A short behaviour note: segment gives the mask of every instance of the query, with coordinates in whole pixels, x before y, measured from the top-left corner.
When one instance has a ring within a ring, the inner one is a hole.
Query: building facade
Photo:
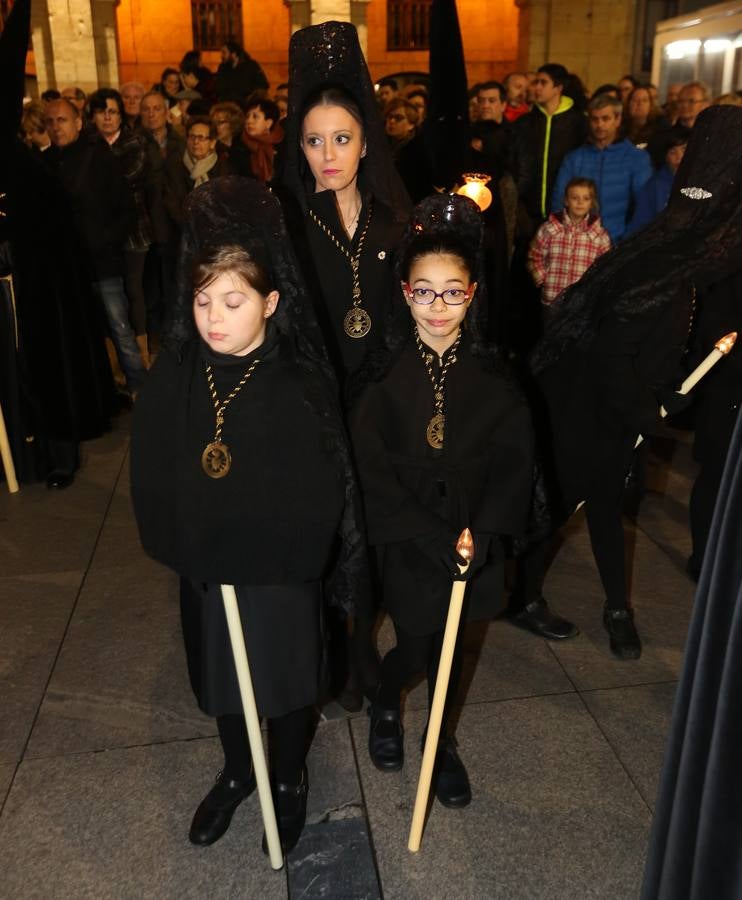
[[[292,32],[307,25],[338,18],[356,24],[374,79],[395,72],[428,70],[427,29],[431,0],[157,0],[33,0],[33,48],[29,68],[38,75],[38,90],[75,84],[86,90],[136,79],[147,85],[157,82],[164,67],[177,65],[184,52],[196,46],[203,51],[203,61],[213,69],[218,65],[220,43],[235,36],[262,65],[273,87],[287,79],[287,45]],[[681,6],[701,5],[691,0],[457,0],[470,83],[503,76],[514,69],[531,70],[546,61],[561,61],[590,87],[615,79],[628,72],[648,74],[647,41],[654,37],[654,22]]]

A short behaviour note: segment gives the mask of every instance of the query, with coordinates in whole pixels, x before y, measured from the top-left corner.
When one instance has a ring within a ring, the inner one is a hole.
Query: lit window
[[[387,0],[387,50],[429,50],[430,20],[432,0]]]
[[[199,50],[218,50],[227,40],[238,40],[241,44],[243,35],[242,18],[242,0],[191,0],[193,40],[193,48]]]

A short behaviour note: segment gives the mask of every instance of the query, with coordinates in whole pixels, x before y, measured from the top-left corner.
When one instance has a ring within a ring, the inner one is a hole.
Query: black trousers
[[[592,498],[584,503],[591,546],[606,597],[606,605],[612,609],[624,609],[627,605],[627,592],[624,549],[625,541],[622,517],[622,503],[623,491],[615,495],[607,494]],[[557,550],[559,541],[558,536],[552,536],[534,545],[518,558],[516,565],[515,583],[510,606],[511,612],[518,612],[529,603],[539,599],[543,593],[543,583],[550,563]]]
[[[384,709],[399,709],[401,692],[418,673],[426,671],[428,687],[428,704],[431,708],[443,641],[443,631],[421,636],[410,634],[394,622],[397,645],[387,653],[381,664],[381,677],[377,701]],[[447,732],[450,709],[460,683],[462,670],[462,629],[460,629],[454,654],[449,685],[444,712],[441,735],[444,736]]]
[[[278,783],[295,785],[300,783],[302,770],[308,750],[313,711],[312,707],[305,707],[282,716],[269,719],[268,724],[272,765],[275,778]],[[250,777],[252,762],[244,715],[225,715],[216,718],[220,739],[224,754],[224,774],[226,778],[245,781]]]

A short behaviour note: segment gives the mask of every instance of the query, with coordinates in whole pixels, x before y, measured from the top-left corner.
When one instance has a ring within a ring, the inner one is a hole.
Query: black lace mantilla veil
[[[193,317],[193,268],[196,260],[211,249],[230,244],[242,246],[253,254],[271,274],[281,298],[272,320],[279,330],[289,338],[302,355],[319,363],[329,373],[322,336],[304,287],[283,220],[280,204],[270,191],[257,181],[235,175],[209,181],[189,194],[185,206],[185,222],[181,240],[176,279],[176,293],[163,336],[164,345],[178,352],[183,344],[194,337],[196,333]]]
[[[577,283],[565,291],[552,307],[556,315],[531,357],[531,371],[537,375],[558,361],[567,351],[588,347],[602,320],[609,313],[625,320],[654,310],[673,301],[683,286],[693,282],[699,285],[713,283],[739,265],[742,252],[742,109],[727,105],[710,107],[699,115],[682,162],[675,177],[671,195],[665,210],[649,225],[597,260]]]
[[[403,183],[396,170],[377,105],[374,88],[359,42],[355,26],[349,23],[330,21],[294,32],[289,45],[289,88],[288,113],[284,124],[285,140],[277,180],[290,189],[305,214],[307,210],[307,194],[314,192],[314,182],[300,146],[301,128],[300,116],[306,97],[321,85],[341,85],[356,99],[363,113],[367,152],[361,163],[359,171],[359,186],[391,209],[396,222],[406,222],[411,205]]]
[[[294,348],[298,364],[306,370],[306,399],[321,423],[327,448],[345,472],[345,508],[340,529],[341,550],[329,583],[328,595],[332,602],[351,610],[359,599],[366,564],[365,547],[357,489],[339,403],[337,382],[325,352],[322,336],[298,269],[277,198],[259,181],[234,175],[212,180],[194,190],[187,198],[176,282],[177,293],[163,337],[163,346],[181,358],[183,345],[197,336],[193,315],[193,268],[197,259],[212,249],[229,244],[236,244],[248,250],[269,272],[280,297],[271,321]]]

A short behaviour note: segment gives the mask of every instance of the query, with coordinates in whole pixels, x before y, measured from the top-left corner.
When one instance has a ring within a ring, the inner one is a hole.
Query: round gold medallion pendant
[[[443,446],[444,438],[445,416],[440,413],[432,417],[428,425],[426,432],[426,437],[430,446],[435,449],[441,449]]]
[[[344,319],[344,328],[345,332],[349,337],[354,339],[363,338],[370,332],[372,323],[369,313],[359,306],[350,308]]]
[[[227,475],[231,467],[231,455],[227,446],[219,441],[215,441],[208,444],[202,453],[201,462],[205,474],[212,478],[218,479]]]

